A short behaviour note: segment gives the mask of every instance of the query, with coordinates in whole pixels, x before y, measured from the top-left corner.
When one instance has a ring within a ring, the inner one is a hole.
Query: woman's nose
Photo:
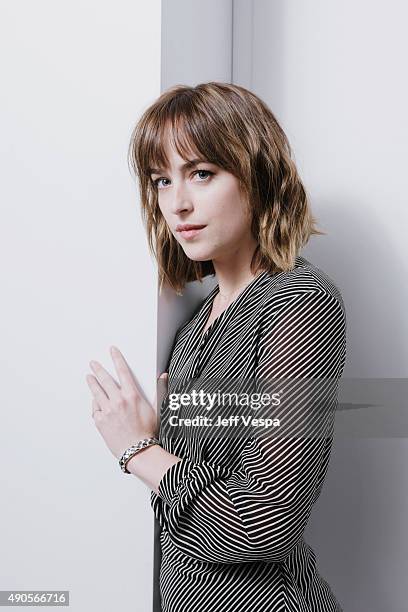
[[[173,192],[172,208],[172,212],[177,214],[183,211],[192,209],[192,200],[187,188],[182,184],[174,185]]]

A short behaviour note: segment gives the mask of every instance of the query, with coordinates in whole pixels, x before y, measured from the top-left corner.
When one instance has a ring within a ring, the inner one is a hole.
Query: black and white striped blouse
[[[159,588],[162,612],[227,612],[252,610],[258,612],[342,612],[341,608],[326,580],[318,573],[315,553],[302,537],[312,508],[319,495],[328,466],[334,429],[334,412],[337,401],[336,387],[321,396],[322,385],[318,385],[321,394],[299,387],[278,407],[270,408],[275,417],[278,413],[288,435],[258,435],[253,427],[249,436],[214,437],[204,435],[204,428],[177,428],[177,435],[170,435],[167,426],[170,413],[167,399],[162,403],[159,439],[164,448],[182,459],[166,471],[159,484],[159,495],[152,491],[151,504],[160,528],[161,559]],[[169,362],[168,397],[182,381],[222,379],[295,381],[338,380],[343,372],[346,355],[346,314],[341,294],[330,277],[303,257],[298,255],[293,271],[274,274],[263,272],[257,275],[203,333],[218,286],[214,287],[190,319],[177,330]],[[325,407],[323,413],[316,409],[317,405]],[[318,435],[305,435],[313,429]]]

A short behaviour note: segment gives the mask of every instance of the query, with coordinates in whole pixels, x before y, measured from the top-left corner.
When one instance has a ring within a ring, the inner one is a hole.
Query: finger
[[[161,374],[159,378],[161,380],[163,380],[163,390],[166,392],[168,388],[168,374],[169,373],[165,372]]]
[[[121,352],[115,347],[111,345],[111,353],[114,365],[119,379],[120,385],[124,393],[129,395],[130,394],[138,391],[138,390],[133,377],[133,374],[129,366]]]
[[[115,380],[110,374],[99,362],[95,361],[90,361],[90,367],[95,373],[101,386],[104,390],[108,398],[112,399],[119,394],[120,389],[118,384]]]
[[[96,378],[92,375],[87,375],[86,379],[89,387],[95,399],[101,408],[104,409],[109,403],[109,399],[106,394],[104,390],[101,386]]]
[[[92,416],[94,419],[96,411],[97,412],[102,412],[102,411],[99,405],[95,399],[93,399],[92,402]]]
[[[161,380],[165,380],[164,381],[166,385],[168,381],[168,374],[169,373],[165,372],[161,374],[157,380],[157,381]]]
[[[157,385],[155,397],[154,402],[154,408],[157,413],[161,406],[165,395],[166,395],[168,387],[168,373],[164,372],[158,377],[157,381]]]

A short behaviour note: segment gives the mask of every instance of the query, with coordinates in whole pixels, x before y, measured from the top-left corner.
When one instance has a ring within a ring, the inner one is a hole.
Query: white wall
[[[99,361],[115,375],[108,350],[111,343],[120,347],[151,400],[155,392],[157,280],[141,221],[136,185],[127,168],[127,148],[132,128],[145,107],[160,94],[161,1],[112,3],[87,0],[66,2],[3,0],[0,30],[2,87],[1,106],[1,238],[0,242],[2,306],[1,326],[2,418],[0,433],[0,454],[2,499],[0,525],[0,589],[70,590],[70,607],[74,612],[152,609],[153,520],[149,500],[150,490],[134,476],[123,475],[91,418],[91,394],[85,379],[91,358]]]

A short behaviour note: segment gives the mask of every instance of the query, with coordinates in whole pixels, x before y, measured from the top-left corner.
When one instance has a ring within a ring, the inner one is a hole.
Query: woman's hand
[[[127,448],[143,438],[156,437],[157,433],[157,418],[156,411],[138,388],[132,372],[121,352],[116,347],[111,347],[111,354],[120,384],[96,361],[90,361],[90,367],[97,376],[87,375],[86,379],[94,397],[92,404],[92,414],[96,426],[114,456],[119,459]]]

